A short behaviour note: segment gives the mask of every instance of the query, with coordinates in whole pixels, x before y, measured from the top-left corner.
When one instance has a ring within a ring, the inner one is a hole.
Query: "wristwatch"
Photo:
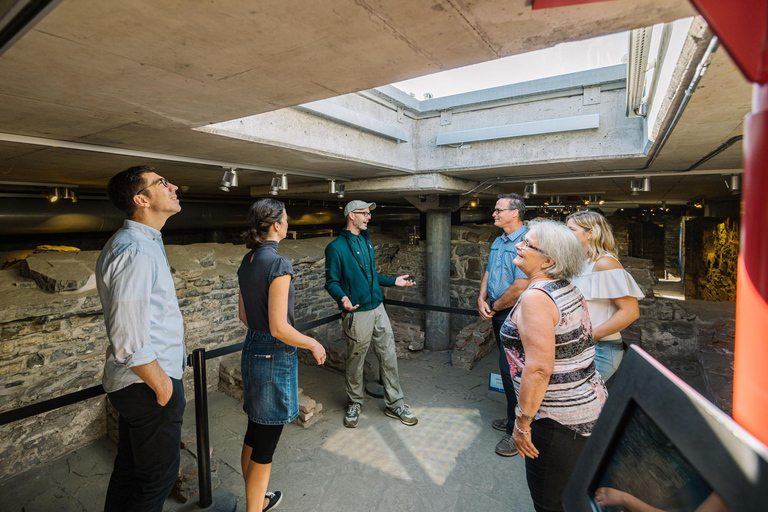
[[[496,312],[498,311],[494,309],[494,305],[495,301],[490,299],[489,304],[491,311]]]
[[[519,405],[515,405],[515,417],[518,418],[531,422],[535,419],[533,416],[529,416],[523,413],[523,412]]]

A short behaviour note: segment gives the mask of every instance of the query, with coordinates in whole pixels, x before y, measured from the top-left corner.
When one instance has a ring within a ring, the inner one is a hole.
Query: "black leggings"
[[[534,509],[538,512],[556,512],[563,511],[562,500],[563,491],[572,473],[580,454],[588,439],[563,425],[548,418],[534,421],[531,425],[531,441],[540,453],[536,459],[525,458],[527,481],[534,505]]]
[[[247,430],[244,440],[244,444],[253,449],[250,457],[253,462],[261,464],[271,464],[275,450],[283,429],[283,425],[266,425],[255,423],[249,419]]]

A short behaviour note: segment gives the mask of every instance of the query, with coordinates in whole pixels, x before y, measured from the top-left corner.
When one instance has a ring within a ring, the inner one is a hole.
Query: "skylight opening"
[[[560,44],[553,47],[433,74],[392,84],[395,87],[419,100],[442,97],[571,73],[621,64],[628,50],[628,31],[581,41]]]

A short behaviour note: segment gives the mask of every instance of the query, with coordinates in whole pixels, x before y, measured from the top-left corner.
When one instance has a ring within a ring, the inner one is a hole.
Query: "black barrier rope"
[[[106,392],[101,384],[72,393],[37,403],[0,413],[0,426],[24,419],[102,395]],[[478,316],[478,312],[474,310],[455,308],[422,304],[395,300],[385,299],[384,304],[394,306],[398,306],[449,313]],[[218,348],[205,353],[205,360],[212,359],[240,351],[245,343],[239,343],[230,346]],[[341,312],[336,314],[296,326],[296,330],[303,331],[326,324],[341,318]],[[193,366],[193,357],[191,353],[188,357],[188,365]]]

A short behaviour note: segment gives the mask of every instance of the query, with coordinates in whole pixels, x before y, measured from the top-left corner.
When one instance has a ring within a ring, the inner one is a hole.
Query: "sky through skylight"
[[[392,84],[395,87],[407,93],[414,93],[417,100],[424,100],[424,93],[431,93],[435,98],[554,76],[614,65],[622,63],[622,58],[628,51],[628,32],[620,33],[582,41],[559,44],[553,47],[433,74]]]

